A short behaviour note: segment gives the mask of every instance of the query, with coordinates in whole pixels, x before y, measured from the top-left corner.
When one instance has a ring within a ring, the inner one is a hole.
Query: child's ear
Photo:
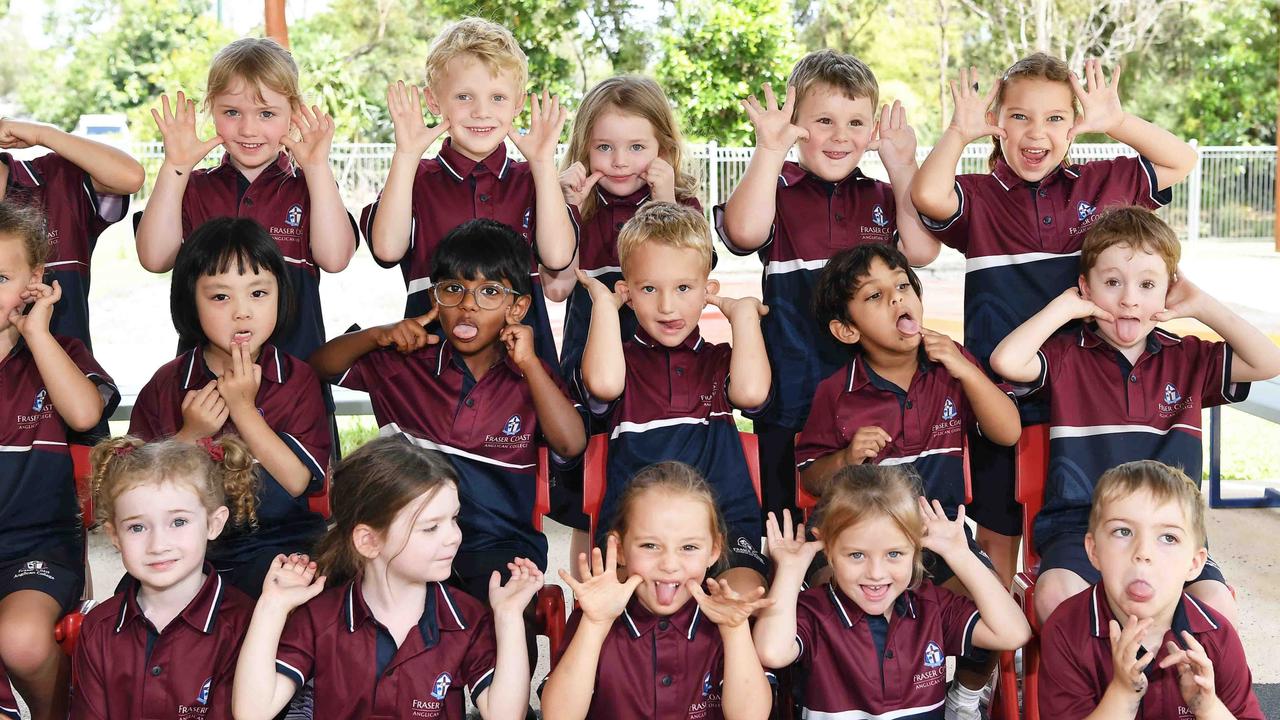
[[[1095,553],[1095,541],[1091,530],[1084,535],[1084,543],[1088,559],[1095,569],[1101,571],[1101,569]]]
[[[998,117],[994,111],[986,111],[985,118],[988,125],[998,126]]]
[[[628,282],[624,280],[619,280],[615,282],[613,290],[615,294],[623,296],[627,305],[631,306],[631,300]]]
[[[369,560],[376,559],[383,549],[383,542],[381,534],[368,525],[362,523],[356,525],[352,532],[352,543],[357,552],[363,557]]]
[[[229,509],[224,505],[218,507],[208,515],[208,525],[207,540],[212,541],[218,537],[224,528],[229,516]]]
[[[1081,296],[1087,300],[1091,299],[1086,275],[1081,273],[1078,277],[1078,288]]]
[[[714,295],[718,295],[720,291],[720,284],[718,280],[712,279],[707,281],[706,290],[707,294]]]
[[[103,523],[107,536],[114,548],[118,551],[120,551],[120,543],[114,523],[114,521]]]
[[[834,337],[840,342],[847,345],[854,345],[860,340],[860,332],[853,324],[844,322],[838,319],[832,319],[828,325],[829,330]]]
[[[530,295],[526,294],[516,297],[509,312],[509,317],[516,322],[522,321],[529,309],[532,301]]]
[[[1202,546],[1195,553],[1191,566],[1188,570],[1188,572],[1184,579],[1184,582],[1190,582],[1199,576],[1208,558],[1207,549]]]
[[[426,105],[432,114],[439,116],[440,114],[440,105],[433,91],[430,87],[426,87],[423,91]]]

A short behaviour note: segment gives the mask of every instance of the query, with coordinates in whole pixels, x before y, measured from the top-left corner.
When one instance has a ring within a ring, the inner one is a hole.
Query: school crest
[[[1082,222],[1092,216],[1096,212],[1096,207],[1083,201],[1080,201],[1077,206],[1078,220]]]
[[[702,694],[704,697],[710,694],[712,688],[711,673],[709,672],[704,675],[702,686]]]
[[[521,417],[517,414],[511,416],[506,423],[503,430],[504,434],[508,436],[513,436],[519,433],[521,426]]]
[[[940,648],[936,643],[931,641],[927,646],[924,653],[924,663],[926,667],[933,668],[938,668],[945,664],[945,656]]]
[[[529,229],[531,224],[533,209],[532,207],[526,209],[523,216],[522,223],[524,229]]]
[[[443,700],[445,697],[451,684],[452,679],[449,673],[443,672],[436,678],[431,695],[435,700]]]
[[[946,398],[942,414],[942,419],[945,421],[949,421],[955,419],[958,413],[954,404],[950,398]]]
[[[878,204],[874,206],[872,217],[873,222],[880,227],[885,227],[888,225],[888,221],[884,213],[881,205]]]
[[[301,205],[295,203],[289,209],[286,216],[285,221],[288,226],[295,228],[300,227],[303,213]]]
[[[203,684],[195,701],[198,705],[207,705],[210,691],[212,678],[208,678]]]
[[[1172,405],[1179,403],[1182,399],[1182,397],[1177,391],[1175,387],[1171,383],[1165,385],[1164,392],[1164,400],[1165,404]]]
[[[47,397],[47,390],[43,388],[38,391],[35,397],[32,407],[32,411],[37,413],[42,412],[45,408]]]

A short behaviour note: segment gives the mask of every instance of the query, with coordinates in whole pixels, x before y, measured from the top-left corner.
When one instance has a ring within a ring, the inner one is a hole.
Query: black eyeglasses
[[[445,307],[455,307],[463,303],[468,293],[473,296],[478,307],[487,310],[497,310],[504,304],[507,295],[517,297],[523,294],[498,283],[485,283],[473,289],[469,289],[461,283],[456,281],[444,281],[432,286],[432,293],[438,305]]]

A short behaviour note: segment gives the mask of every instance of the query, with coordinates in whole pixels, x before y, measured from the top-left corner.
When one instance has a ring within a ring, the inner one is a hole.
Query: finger
[[[491,574],[488,585],[491,597],[501,588],[500,574],[496,569]],[[514,580],[514,573],[511,579]]]
[[[906,113],[905,108],[900,100],[894,100],[893,107],[891,113],[891,127],[896,130],[903,129],[906,125]]]
[[[766,111],[771,111],[779,108],[774,92],[770,83],[765,83],[763,86],[764,104]]]
[[[884,445],[892,441],[893,437],[886,431],[877,427],[873,429],[877,432],[876,436]]]
[[[995,101],[1002,83],[1001,79],[997,75],[993,81],[991,89],[984,98],[984,108],[990,108]],[[976,79],[976,69],[974,69],[975,77]]]
[[[579,574],[579,576],[585,580],[590,579],[592,575],[587,553],[579,553],[577,559]]]
[[[778,521],[774,513],[771,511],[767,513],[766,524],[766,536],[771,547],[777,542],[781,541],[782,537],[782,533],[780,529]],[[784,509],[784,518],[788,513]]]
[[[616,573],[617,565],[618,543],[617,536],[613,535],[609,535],[607,539],[607,551],[605,559],[605,569],[612,574]]]
[[[796,88],[792,85],[788,84],[785,94],[785,100],[782,109],[787,115],[790,115],[794,109],[796,102]]]
[[[965,506],[961,504],[957,506],[957,517],[956,522],[960,524],[964,524],[966,515],[965,514]]]
[[[605,561],[599,547],[592,548],[591,561],[591,570],[586,577],[594,577],[602,575],[605,571]]]
[[[580,192],[585,193],[597,184],[600,179],[604,176],[604,172],[596,171],[584,179]]]
[[[562,581],[573,591],[575,595],[580,594],[582,586],[566,569],[560,567],[557,572]]]
[[[1118,62],[1114,68],[1111,77],[1110,86],[1118,93],[1121,75],[1124,67],[1122,62]]]
[[[722,309],[722,305],[725,301],[719,296],[714,294],[708,293],[706,297],[706,304],[711,305]]]

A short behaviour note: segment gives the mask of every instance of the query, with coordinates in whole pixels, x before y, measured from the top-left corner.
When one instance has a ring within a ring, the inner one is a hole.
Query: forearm
[[[233,716],[239,720],[273,717],[283,709],[296,688],[295,684],[277,672],[275,662],[280,640],[289,610],[260,602],[255,609],[239,653],[232,690]]]
[[[495,666],[492,682],[483,694],[481,712],[483,720],[518,720],[524,716],[528,707],[529,695],[530,671],[526,649],[523,617],[518,612],[512,616],[494,615],[496,643]]]
[[[1164,189],[1173,185],[1185,178],[1195,166],[1198,156],[1196,149],[1169,131],[1130,113],[1126,113],[1121,123],[1109,133],[1110,138],[1128,145],[1151,162],[1156,168],[1158,189]]]
[[[998,445],[1011,446],[1017,443],[1021,433],[1021,422],[1017,407],[1013,400],[990,380],[980,368],[972,365],[972,371],[964,373],[960,380],[963,390],[984,437]]]
[[[786,160],[786,152],[757,148],[752,156],[745,174],[726,202],[723,221],[725,230],[735,248],[744,251],[756,250],[767,241],[775,219],[778,178]]]
[[[307,182],[310,205],[310,245],[312,254],[318,266],[327,272],[336,273],[346,268],[356,250],[356,239],[330,166],[326,162],[314,167],[302,168]]]
[[[352,367],[359,358],[379,348],[377,342],[369,330],[360,330],[339,336],[327,342],[310,355],[308,362],[319,377],[323,379],[337,378]]]
[[[544,717],[559,720],[581,720],[587,716],[595,686],[600,652],[609,630],[609,625],[602,626],[584,621],[579,626],[563,656],[547,679],[541,699]]]
[[[564,458],[576,457],[582,453],[586,445],[586,436],[581,417],[573,405],[547,373],[541,363],[537,361],[525,374],[531,393],[540,429],[552,451]]]
[[[191,169],[173,166],[167,160],[160,168],[137,229],[135,241],[139,260],[145,269],[154,273],[163,273],[172,269],[183,240],[182,208],[183,198],[190,177]]]
[[[581,370],[584,384],[593,399],[603,402],[611,402],[622,394],[625,383],[625,360],[621,338],[620,322],[617,308],[605,302],[594,302],[588,337],[583,353]]]
[[[824,494],[827,482],[835,473],[849,464],[848,454],[844,448],[818,458],[800,471],[800,481],[805,491],[816,497],[820,497]]]
[[[129,196],[140,190],[145,181],[145,172],[140,163],[127,153],[105,144],[67,133],[52,127],[45,127],[41,135],[41,144],[75,164],[89,174],[95,189],[98,193]]]
[[[919,212],[936,221],[941,221],[953,216],[958,208],[958,200],[954,191],[957,167],[967,142],[956,128],[947,128],[913,178],[910,195],[914,206]]]
[[[396,262],[403,258],[409,247],[412,221],[412,196],[415,177],[420,158],[397,151],[393,156],[386,183],[378,201],[377,210],[370,229],[370,241],[371,249],[376,258],[387,263]]]
[[[722,626],[720,630],[723,644],[723,662],[722,711],[725,720],[763,720],[769,717],[772,703],[770,688],[759,659],[753,646],[751,632],[746,622],[730,629]]]
[[[730,323],[732,337],[730,367],[729,401],[736,407],[749,410],[760,407],[768,400],[771,384],[771,370],[761,330],[759,317],[754,308],[737,313]]]
[[[943,558],[974,601],[981,616],[978,627],[974,632],[974,643],[980,647],[992,650],[1009,650],[1022,646],[1030,637],[1030,628],[1022,611],[994,573],[983,564],[965,545],[961,545],[956,551]]]
[[[569,209],[565,202],[553,162],[538,163],[530,162],[530,167],[535,187],[535,209],[536,213],[535,240],[539,261],[548,268],[559,271],[569,267],[576,254],[577,244]]]
[[[887,169],[895,202],[895,217],[899,239],[900,248],[910,264],[918,267],[927,265],[939,255],[941,242],[925,228],[911,199],[911,183],[918,171],[917,165],[913,164],[891,169]]]
[[[1132,720],[1136,717],[1141,704],[1141,696],[1118,688],[1113,684],[1109,684],[1097,706],[1084,720]]]
[[[1269,379],[1280,374],[1280,349],[1267,336],[1236,313],[1217,300],[1209,299],[1207,310],[1198,314],[1201,321],[1224,339],[1231,348],[1233,355],[1230,381],[1235,382],[1249,382]]]
[[[295,498],[305,493],[312,480],[311,472],[306,466],[252,406],[241,409],[234,410],[229,414],[237,432],[247,445],[260,466],[272,476],[281,487]]]
[[[999,343],[990,358],[991,367],[999,375],[1009,381],[1020,383],[1033,382],[1040,374],[1040,365],[1037,355],[1041,347],[1060,327],[1071,319],[1057,312],[1053,303],[1014,330]]]
[[[773,605],[763,609],[757,614],[752,632],[753,645],[760,662],[771,668],[785,667],[794,661],[797,655],[796,638],[796,606],[806,568],[788,567],[777,568],[767,596],[775,601]]]
[[[103,399],[96,384],[86,376],[67,354],[52,335],[46,334],[36,335],[25,338],[38,370],[41,379],[48,392],[50,401],[62,419],[72,430],[83,432],[95,427],[101,418],[104,408]]]
[[[552,270],[543,265],[539,264],[539,272],[543,294],[545,298],[553,302],[563,302],[569,298],[577,284],[576,272],[579,268],[579,256],[575,253],[573,260],[567,268],[559,271]]]

